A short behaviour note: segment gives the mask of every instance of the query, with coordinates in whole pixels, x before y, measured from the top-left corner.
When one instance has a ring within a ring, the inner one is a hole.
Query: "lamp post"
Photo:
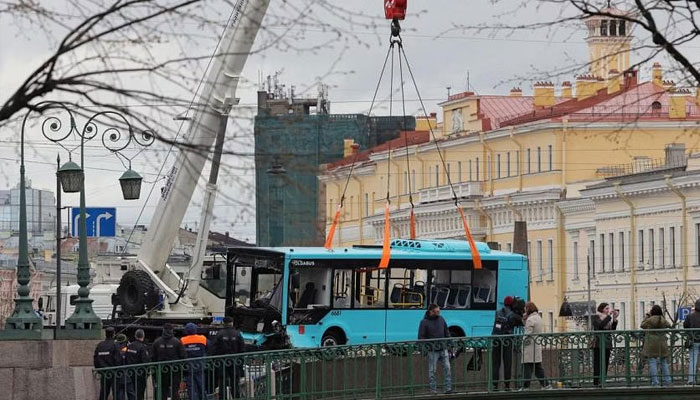
[[[79,286],[74,312],[66,321],[66,332],[61,334],[61,338],[101,338],[102,322],[92,309],[92,301],[89,297],[90,270],[87,247],[85,203],[84,144],[99,134],[96,118],[106,116],[115,124],[126,126],[128,133],[124,136],[120,127],[112,126],[107,127],[102,134],[102,142],[105,147],[117,156],[129,161],[129,168],[120,179],[125,200],[137,199],[140,192],[141,177],[131,169],[131,159],[120,153],[133,142],[143,147],[150,146],[154,141],[154,136],[147,130],[136,136],[131,126],[122,114],[112,111],[100,112],[89,118],[81,131],[77,129],[73,113],[62,103],[47,101],[35,105],[24,117],[21,130],[20,203],[20,232],[18,266],[18,297],[15,301],[15,309],[12,316],[7,320],[5,331],[0,337],[29,339],[41,337],[42,327],[41,317],[34,313],[29,287],[30,278],[27,236],[24,153],[24,133],[29,114],[33,111],[43,113],[50,108],[59,109],[70,117],[67,130],[59,118],[52,116],[45,119],[42,123],[42,135],[67,150],[69,154],[69,161],[59,168],[58,175],[63,190],[68,193],[80,192],[79,241],[79,251],[77,279]],[[75,133],[80,136],[80,145],[69,149],[60,143]],[[71,153],[80,147],[80,166],[70,159]]]

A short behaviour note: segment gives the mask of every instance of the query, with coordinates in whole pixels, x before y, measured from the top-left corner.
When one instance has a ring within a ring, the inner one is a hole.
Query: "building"
[[[321,165],[340,158],[351,149],[351,145],[355,143],[364,148],[375,146],[396,137],[401,129],[414,129],[417,121],[412,117],[370,117],[359,114],[331,114],[326,88],[322,87],[317,98],[296,98],[294,88],[287,94],[276,78],[274,85],[269,78],[267,91],[258,92],[258,111],[255,122],[256,212],[257,244],[261,246],[273,246],[288,245],[309,246],[323,244],[325,225],[324,194],[319,186],[317,175]]]
[[[28,183],[25,192],[27,207],[27,227],[29,238],[39,237],[40,242],[44,236],[49,236],[49,240],[55,237],[55,225],[56,209],[55,196],[53,192],[49,191],[31,188],[31,183]],[[9,238],[10,236],[17,235],[19,231],[20,189],[19,185],[9,190],[0,190],[0,238]]]
[[[331,223],[333,205],[337,203],[352,168],[353,172],[346,195],[346,205],[333,245],[374,244],[380,242],[384,226],[383,212],[388,178],[390,187],[392,237],[409,237],[410,198],[415,205],[418,236],[424,238],[464,238],[464,231],[454,199],[455,194],[463,207],[473,234],[479,240],[493,243],[506,251],[512,249],[514,221],[527,221],[531,297],[542,313],[546,329],[552,331],[568,330],[569,321],[558,318],[560,307],[570,290],[580,290],[580,286],[572,286],[571,259],[581,260],[587,249],[583,234],[576,241],[580,247],[576,249],[571,238],[576,225],[593,217],[591,206],[577,215],[570,208],[593,190],[590,185],[603,184],[636,164],[661,165],[669,148],[679,157],[700,147],[700,97],[663,78],[662,66],[654,64],[650,80],[642,80],[638,70],[631,69],[628,50],[631,37],[630,26],[625,20],[595,17],[584,21],[589,34],[590,72],[576,77],[575,83],[563,82],[557,91],[552,82],[534,82],[532,95],[526,96],[520,88],[515,88],[507,95],[480,95],[470,92],[454,94],[441,104],[443,122],[435,127],[436,142],[422,132],[407,132],[408,146],[376,147],[359,154],[357,163],[351,168],[354,155],[329,164],[319,178],[326,185],[326,224]],[[390,159],[391,175],[386,174]],[[611,13],[623,13],[614,8]]]

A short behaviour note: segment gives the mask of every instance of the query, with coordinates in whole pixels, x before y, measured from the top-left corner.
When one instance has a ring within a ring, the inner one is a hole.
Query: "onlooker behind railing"
[[[121,364],[121,356],[119,348],[114,339],[115,330],[111,326],[105,329],[106,339],[98,344],[95,349],[93,361],[94,361],[94,369],[115,367]],[[100,374],[100,389],[99,400],[107,400],[111,394],[116,397],[114,382],[115,384],[114,370],[110,373],[104,373]]]
[[[609,334],[596,333],[593,340],[593,365],[594,373],[593,382],[594,386],[600,386],[601,380],[601,370],[602,362],[604,362],[604,371],[607,375],[613,345],[612,338]],[[593,331],[607,331],[616,330],[618,322],[619,310],[612,310],[608,303],[602,302],[597,309],[597,314],[592,317],[592,324]],[[601,355],[605,357],[601,361]]]
[[[203,335],[197,334],[197,325],[189,321],[185,326],[185,336],[182,337],[181,341],[184,347],[187,358],[200,358],[207,356],[207,338]],[[205,400],[204,375],[205,368],[203,361],[199,360],[188,363],[187,384],[188,400]]]
[[[224,358],[220,358],[214,361],[216,385],[219,389],[219,399],[228,399],[227,392],[227,387],[231,387],[231,392],[232,398],[238,398],[238,387],[239,379],[243,376],[244,372],[243,367],[234,360]],[[244,341],[240,332],[233,325],[233,319],[230,317],[224,317],[224,328],[218,332],[214,341],[209,350],[213,356],[218,356],[239,354],[244,351]]]
[[[124,369],[121,371],[117,371],[116,378],[115,400],[132,400],[135,396],[133,389],[132,377],[129,370]],[[128,338],[125,334],[119,333],[115,339],[116,343],[119,348],[121,361],[120,360],[120,365],[126,365],[126,357],[128,345],[129,345]]]
[[[150,353],[147,346],[144,344],[145,334],[144,329],[137,329],[135,332],[135,340],[127,345],[125,357],[125,364],[128,365],[144,364],[150,362]],[[145,368],[141,370],[133,370],[131,380],[133,387],[134,398],[137,400],[142,400],[145,398],[145,394],[147,379],[147,374]]]
[[[671,385],[671,377],[668,363],[669,351],[666,332],[656,332],[650,332],[646,333],[642,351],[642,355],[648,358],[652,386],[659,386],[658,371],[658,364],[661,365],[663,376],[664,386]],[[643,329],[659,330],[671,328],[671,324],[664,318],[662,308],[658,305],[654,305],[640,326]]]
[[[698,365],[698,361],[700,354],[700,332],[693,332],[688,340],[689,347],[689,366],[688,385],[694,385],[695,383],[696,370]],[[700,329],[700,299],[696,299],[694,311],[687,316],[683,324],[684,329]]]
[[[174,337],[173,329],[173,325],[166,322],[163,326],[163,331],[162,336],[156,339],[153,344],[153,362],[159,362],[174,361],[186,358],[185,350],[180,340]],[[158,377],[160,373],[160,388],[155,389],[160,391],[160,398],[164,400],[170,399],[175,400],[179,400],[179,388],[181,380],[181,374],[182,366],[175,367],[169,364],[166,371],[162,365],[157,367],[156,375],[153,376],[157,387]]]
[[[452,387],[450,361],[450,355],[445,343],[435,341],[424,344],[427,350],[429,369],[429,385],[431,393],[437,393],[436,372],[438,361],[442,366],[446,393],[452,393]],[[440,307],[436,304],[430,304],[426,313],[419,326],[418,336],[418,340],[450,338],[450,334],[445,320],[440,315]]]
[[[545,372],[542,366],[542,344],[537,339],[537,335],[543,334],[543,323],[537,307],[533,302],[528,302],[525,307],[525,336],[523,340],[522,360],[524,371],[523,383],[520,390],[529,388],[533,370],[543,389],[552,389],[545,377]]]
[[[500,376],[501,361],[503,366],[503,376],[504,388],[506,391],[510,389],[510,385],[513,355],[513,343],[514,341],[512,337],[494,337],[492,347],[492,362],[493,368],[492,372],[493,384],[493,389],[498,391],[498,383]],[[507,335],[512,335],[517,327],[523,326],[523,321],[522,316],[512,310],[515,299],[511,296],[506,296],[503,301],[504,307],[497,311],[492,332],[492,336]]]

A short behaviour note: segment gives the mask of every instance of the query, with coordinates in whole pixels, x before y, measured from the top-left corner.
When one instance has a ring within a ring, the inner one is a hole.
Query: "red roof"
[[[406,148],[406,145],[411,146],[429,142],[430,138],[430,131],[401,131],[399,137],[391,140],[382,144],[358,153],[357,156],[353,155],[343,158],[340,160],[327,164],[327,169],[331,170],[352,164],[355,159],[356,163],[369,160],[371,154],[383,152],[392,149]]]
[[[560,118],[566,116],[572,121],[629,120],[649,119],[656,120],[670,119],[668,114],[670,94],[652,82],[646,82],[641,84],[632,84],[627,88],[623,87],[619,92],[608,94],[606,88],[599,90],[597,94],[591,97],[581,100],[574,98],[551,107],[529,111],[509,120],[501,122],[501,126],[508,126],[543,120]],[[687,119],[700,119],[700,111],[695,103],[695,99],[691,96],[687,96],[686,103]]]
[[[492,95],[479,96],[479,116],[484,120],[488,119],[483,125],[485,130],[497,129],[503,126],[503,122],[510,120],[518,116],[531,112],[534,108],[534,96],[514,96]],[[567,101],[568,99],[559,97],[555,101],[555,105]]]

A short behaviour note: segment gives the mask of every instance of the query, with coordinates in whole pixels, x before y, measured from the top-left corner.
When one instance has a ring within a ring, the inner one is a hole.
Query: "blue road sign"
[[[114,237],[116,234],[116,208],[98,208],[86,207],[86,229],[87,237]],[[78,236],[79,230],[79,219],[80,211],[79,207],[74,207],[72,210],[72,236]]]
[[[678,310],[678,320],[683,321],[687,318],[687,316],[691,313],[692,309],[690,306],[680,306]]]

